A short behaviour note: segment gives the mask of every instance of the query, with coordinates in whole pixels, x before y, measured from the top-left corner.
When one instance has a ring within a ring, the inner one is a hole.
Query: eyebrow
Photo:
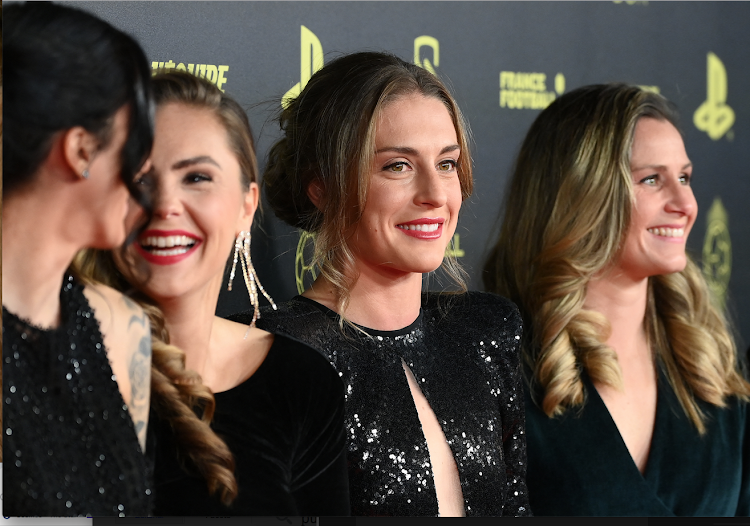
[[[631,171],[638,171],[646,169],[663,170],[667,168],[665,165],[645,165],[643,166],[635,167],[631,167]],[[684,170],[693,166],[693,162],[689,162],[682,167],[681,170]]]
[[[378,150],[374,153],[378,154],[386,152],[392,152],[399,153],[407,155],[415,155],[419,153],[416,149],[409,147],[390,146]],[[456,144],[444,147],[437,155],[441,155],[458,150],[460,150],[460,146]]]
[[[221,168],[219,164],[209,156],[198,156],[191,158],[182,160],[177,162],[172,165],[171,169],[176,170],[195,165],[204,163],[211,164],[219,168]]]

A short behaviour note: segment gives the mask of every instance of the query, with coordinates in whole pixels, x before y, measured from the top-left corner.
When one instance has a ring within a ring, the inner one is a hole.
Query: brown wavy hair
[[[449,112],[455,128],[461,153],[457,167],[463,200],[472,194],[473,184],[468,127],[453,97],[443,83],[434,75],[391,54],[374,52],[362,52],[342,56],[326,65],[312,76],[298,97],[290,101],[278,119],[283,136],[270,150],[263,177],[263,185],[269,203],[278,217],[293,227],[315,234],[315,247],[313,263],[338,292],[339,313],[346,311],[350,291],[357,279],[354,256],[348,244],[347,235],[360,219],[366,202],[375,150],[375,129],[378,116],[387,104],[403,96],[417,93],[440,100]],[[443,268],[454,282],[465,292],[465,274],[452,255],[443,260]],[[322,187],[322,201],[316,206],[308,196],[308,188],[313,181]]]
[[[646,116],[677,125],[676,108],[660,95],[632,86],[612,84],[581,87],[557,99],[535,119],[522,145],[506,195],[500,235],[485,264],[484,282],[487,290],[507,296],[519,306],[525,323],[524,355],[532,371],[531,383],[541,398],[541,407],[550,418],[586,401],[580,370],[585,368],[592,380],[620,388],[621,372],[615,351],[605,344],[610,331],[609,322],[602,314],[583,308],[587,284],[594,276],[617,260],[628,232],[634,199],[629,159],[637,120]],[[700,433],[705,433],[704,417],[696,398],[723,408],[727,396],[737,395],[745,399],[750,395],[750,386],[739,370],[736,347],[723,314],[713,303],[706,281],[690,257],[682,272],[651,277],[648,281],[648,298],[644,321],[649,341],[681,403],[682,408]]]
[[[218,492],[224,504],[229,505],[237,495],[237,484],[234,474],[234,458],[226,445],[209,426],[215,410],[215,401],[210,389],[203,384],[198,374],[185,368],[185,352],[169,343],[169,336],[162,313],[150,298],[135,290],[119,270],[110,251],[88,250],[80,253],[74,262],[77,273],[85,279],[93,279],[126,293],[143,307],[151,319],[153,356],[152,361],[152,391],[153,405],[161,418],[167,420],[173,428],[181,458],[188,461],[185,467],[196,469],[206,481],[211,494]],[[175,103],[211,110],[226,129],[229,145],[240,165],[242,186],[246,191],[252,182],[256,181],[258,172],[252,133],[246,113],[238,103],[223,93],[213,83],[185,72],[172,71],[157,74],[153,79],[154,95],[157,106]],[[136,265],[130,258],[126,258],[127,265]],[[201,413],[201,417],[196,416],[195,409]]]

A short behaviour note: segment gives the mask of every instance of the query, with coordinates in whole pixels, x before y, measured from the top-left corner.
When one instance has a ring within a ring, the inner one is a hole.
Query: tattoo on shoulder
[[[145,452],[145,444],[148,421],[150,398],[150,383],[151,355],[152,351],[150,334],[145,316],[140,317],[132,316],[131,325],[136,320],[147,329],[142,335],[138,343],[136,351],[131,357],[128,370],[131,387],[131,398],[129,408],[141,447]]]

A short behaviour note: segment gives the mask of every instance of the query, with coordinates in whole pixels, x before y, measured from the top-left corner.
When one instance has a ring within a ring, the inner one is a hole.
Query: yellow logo
[[[152,61],[152,74],[160,70],[167,71],[174,69],[180,71],[187,71],[199,77],[207,79],[218,87],[222,91],[224,91],[224,84],[228,81],[225,75],[229,69],[229,65],[192,64],[176,63],[171,60],[164,62],[156,61]]]
[[[728,214],[720,198],[716,197],[708,213],[706,234],[703,249],[703,272],[720,308],[724,307],[729,282],[731,274],[731,241],[728,226]]]
[[[706,132],[712,140],[718,140],[734,125],[735,117],[733,109],[726,104],[728,83],[726,70],[721,60],[714,53],[708,52],[707,57],[707,100],[694,112],[694,124],[698,130]]]
[[[324,58],[322,46],[317,36],[302,24],[300,38],[300,56],[301,60],[300,77],[300,81],[283,95],[282,100],[282,105],[285,109],[292,100],[298,96],[301,92],[314,73],[323,67],[324,63]]]
[[[435,75],[437,74],[435,68],[439,66],[439,44],[438,40],[430,36],[424,35],[417,37],[414,41],[414,63],[419,66]],[[422,47],[428,47],[432,49],[433,53],[433,63],[427,58],[422,59],[420,53]]]
[[[501,71],[499,77],[500,90],[499,97],[500,108],[519,109],[544,109],[558,96],[564,92],[566,83],[564,75],[559,72],[554,79],[554,91],[547,91],[547,77],[546,73]]]
[[[455,233],[449,244],[446,248],[445,255],[449,257],[452,256],[457,258],[465,256],[465,251],[460,248],[460,235]]]
[[[309,271],[314,281],[318,274],[315,272],[314,265],[306,263],[305,258],[305,249],[307,248],[308,242],[312,242],[311,244],[314,248],[315,234],[300,230],[300,236],[297,247],[295,257],[295,277],[298,294],[302,294],[306,288],[304,284],[305,274]]]

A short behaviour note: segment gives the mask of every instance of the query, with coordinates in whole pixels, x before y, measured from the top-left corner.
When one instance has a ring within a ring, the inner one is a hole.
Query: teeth
[[[194,245],[195,241],[194,239],[184,235],[180,236],[151,236],[141,239],[141,245],[145,247],[171,248],[176,246],[187,247]]]
[[[433,223],[431,224],[419,224],[401,225],[397,225],[397,227],[406,230],[413,230],[425,232],[433,232],[437,231],[437,230],[440,225],[437,223]]]
[[[651,233],[655,235],[664,237],[681,238],[684,236],[684,228],[673,228],[660,227],[656,228],[652,228],[646,229]]]
[[[161,249],[155,249],[149,250],[152,254],[160,256],[171,256],[183,254],[187,252],[190,249],[186,247],[178,247],[180,248],[166,249],[167,250]]]

